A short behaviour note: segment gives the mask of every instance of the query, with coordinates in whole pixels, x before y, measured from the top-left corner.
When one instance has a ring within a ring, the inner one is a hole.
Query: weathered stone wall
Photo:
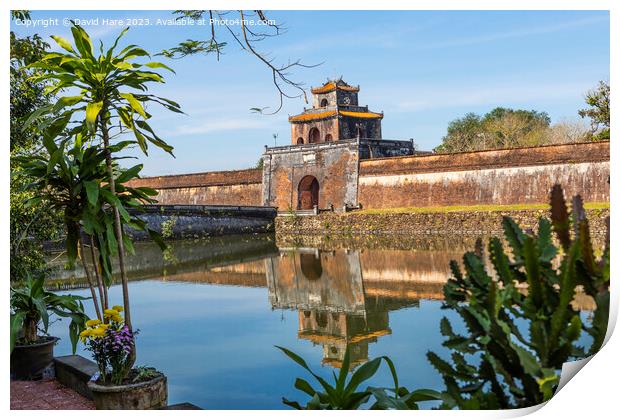
[[[261,205],[262,184],[258,183],[251,184],[223,185],[174,188],[160,188],[157,198],[158,202],[162,204],[180,204],[203,205],[237,205],[250,206]]]
[[[244,205],[248,206],[265,205],[276,206],[281,211],[297,207],[299,181],[308,174],[316,177],[319,184],[319,208],[327,208],[331,203],[338,211],[345,204],[354,207],[359,204],[367,208],[421,207],[454,205],[546,203],[551,186],[555,183],[563,184],[567,197],[579,193],[586,202],[609,202],[609,142],[585,143],[450,154],[433,154],[371,159],[363,160],[368,155],[387,154],[383,149],[371,151],[365,142],[353,140],[268,149],[264,155],[264,168],[235,171],[226,171],[144,178],[130,183],[134,186],[147,186],[159,190],[159,203],[167,204]]]
[[[246,169],[248,170],[208,172],[192,174],[151,177],[139,179],[130,183],[131,187],[144,186],[157,189],[159,193],[157,197],[158,204],[171,205],[183,204],[202,205],[227,205],[260,206],[262,199],[262,186],[261,181],[262,177],[260,169]]]
[[[438,154],[365,160],[360,162],[359,194],[358,201],[365,208],[419,207],[452,205],[546,203],[551,186],[556,183],[562,184],[568,196],[580,193],[586,202],[609,201],[609,142],[588,143],[559,145],[530,148],[496,150],[450,154]]]
[[[336,143],[325,143],[297,146],[289,148],[270,148],[264,153],[263,176],[263,205],[276,207],[281,211],[286,211],[290,208],[297,209],[298,205],[298,187],[302,178],[309,175],[315,177],[319,184],[319,208],[326,208],[331,204],[337,209],[342,208],[344,204],[353,205],[357,200],[358,149],[356,140]]]

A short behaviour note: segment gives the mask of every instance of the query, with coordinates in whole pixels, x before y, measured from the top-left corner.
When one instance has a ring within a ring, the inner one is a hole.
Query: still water
[[[156,367],[168,376],[169,403],[190,402],[206,409],[284,409],[282,397],[305,402],[307,397],[292,387],[297,376],[308,378],[304,371],[273,346],[284,346],[303,356],[316,371],[325,375],[341,365],[346,345],[350,346],[353,364],[358,365],[377,356],[387,355],[394,361],[402,384],[410,388],[442,388],[441,378],[424,356],[429,349],[446,357],[439,331],[439,320],[445,315],[458,326],[450,311],[441,309],[442,285],[448,277],[448,261],[459,259],[467,246],[446,245],[440,240],[423,238],[412,244],[404,244],[397,238],[383,238],[381,246],[346,242],[330,243],[320,240],[311,244],[278,244],[269,236],[231,237],[195,242],[172,242],[172,251],[163,256],[152,243],[139,243],[129,264],[133,324],[138,330],[138,364]],[[72,294],[89,295],[79,271],[70,272],[59,268],[49,286]],[[65,322],[59,321],[51,326],[49,333],[62,338],[54,351],[59,355],[71,353]],[[390,375],[385,365],[374,378],[364,385],[391,386]],[[120,286],[110,288],[110,304],[122,304]],[[80,343],[78,353],[89,358]]]

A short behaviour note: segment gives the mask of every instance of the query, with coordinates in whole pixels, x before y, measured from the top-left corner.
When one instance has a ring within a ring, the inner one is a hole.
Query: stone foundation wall
[[[440,154],[365,160],[361,160],[359,171],[358,201],[365,208],[422,207],[456,205],[546,203],[552,185],[559,182],[564,188],[568,197],[580,193],[584,200],[590,202],[609,202],[609,142],[558,145],[529,148],[496,150],[450,154]]]
[[[502,216],[510,216],[524,229],[537,230],[538,221],[540,217],[549,217],[549,210],[526,210],[494,211],[463,211],[419,213],[394,213],[374,214],[358,213],[354,212],[345,214],[323,213],[317,216],[278,216],[275,221],[276,235],[320,235],[393,234],[409,236],[414,235],[497,235],[502,233]],[[606,218],[610,214],[609,209],[585,210],[590,222],[590,229],[593,235],[603,239],[606,231]]]

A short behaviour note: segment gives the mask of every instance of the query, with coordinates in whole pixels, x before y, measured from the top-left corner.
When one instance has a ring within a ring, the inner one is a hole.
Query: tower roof
[[[314,88],[310,89],[313,94],[320,94],[327,93],[331,92],[335,90],[339,90],[353,92],[359,92],[359,86],[351,86],[341,79],[335,80],[329,80],[323,85],[319,87]]]
[[[314,121],[332,118],[339,116],[344,116],[356,118],[373,119],[383,119],[383,113],[367,112],[359,112],[339,110],[333,110],[322,112],[311,112],[307,112],[289,117],[289,122],[296,123]]]

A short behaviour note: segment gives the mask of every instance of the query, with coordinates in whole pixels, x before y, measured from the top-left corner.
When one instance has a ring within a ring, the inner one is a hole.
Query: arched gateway
[[[315,205],[318,206],[319,200],[319,184],[317,180],[314,176],[308,175],[301,179],[298,188],[298,204],[297,208],[300,210],[311,210]]]

